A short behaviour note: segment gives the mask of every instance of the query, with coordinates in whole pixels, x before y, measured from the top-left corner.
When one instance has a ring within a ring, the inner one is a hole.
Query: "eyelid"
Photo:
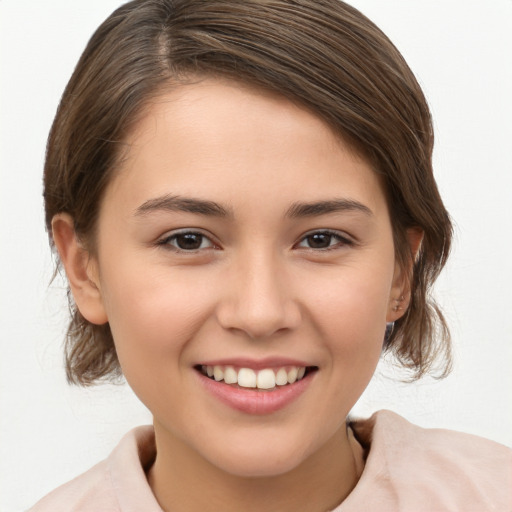
[[[356,242],[353,237],[344,232],[336,230],[325,228],[327,229],[315,229],[307,232],[302,235],[298,241],[294,246],[299,248],[317,252],[323,252],[337,249],[341,247],[348,246],[354,246]],[[332,236],[338,239],[340,243],[324,248],[317,248],[301,247],[298,245],[306,239],[306,238],[316,234],[324,234]]]
[[[190,254],[197,253],[201,251],[213,249],[219,249],[220,245],[210,233],[205,233],[201,228],[180,228],[182,229],[172,230],[167,232],[156,240],[156,245],[179,253]],[[184,250],[170,244],[170,240],[178,236],[188,234],[198,235],[205,238],[210,242],[211,246],[209,247],[192,250]]]
[[[156,245],[177,252],[192,254],[205,250],[216,249],[220,249],[220,245],[212,234],[206,233],[200,228],[180,228],[182,229],[172,230],[167,232],[156,240]],[[353,237],[342,231],[325,228],[311,230],[303,234],[294,245],[294,247],[311,251],[322,252],[333,250],[346,246],[354,246],[356,242]],[[211,244],[209,247],[192,250],[185,250],[170,244],[170,240],[178,236],[188,234],[192,234],[201,236],[208,240]],[[300,247],[300,243],[304,241],[306,238],[316,234],[323,234],[332,236],[339,240],[339,243],[325,248],[318,248]]]

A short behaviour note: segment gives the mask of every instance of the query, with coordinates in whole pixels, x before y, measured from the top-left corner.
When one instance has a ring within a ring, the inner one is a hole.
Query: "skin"
[[[342,502],[357,482],[353,453],[346,433],[346,416],[367,385],[379,360],[386,322],[396,320],[405,311],[407,292],[402,272],[395,261],[391,224],[381,182],[368,164],[336,137],[320,119],[283,98],[228,82],[205,80],[195,84],[178,87],[152,103],[127,139],[129,151],[104,196],[99,217],[95,251],[91,255],[77,242],[69,216],[60,213],[53,221],[54,236],[79,309],[89,321],[99,324],[109,321],[124,374],[131,387],[153,414],[158,456],[147,477],[163,510],[327,510]],[[303,395],[286,407],[271,414],[255,416],[232,409],[205,391],[193,366],[205,361],[234,357],[255,359],[292,356],[317,367]],[[160,203],[171,196],[213,201],[227,211],[225,216],[183,211]],[[345,208],[325,208],[315,214],[290,216],[290,208],[298,203],[319,203],[344,200]],[[182,239],[173,235],[184,230],[200,233],[198,250],[179,250]],[[406,294],[401,311],[394,311],[397,299]],[[412,252],[418,246],[418,240],[410,242]]]

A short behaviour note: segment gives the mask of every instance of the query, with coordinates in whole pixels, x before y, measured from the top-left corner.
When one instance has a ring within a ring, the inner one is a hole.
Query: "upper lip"
[[[268,368],[279,368],[288,366],[305,367],[315,366],[310,363],[300,360],[287,357],[271,357],[260,359],[255,359],[243,357],[239,357],[235,358],[231,357],[229,358],[222,358],[211,360],[207,360],[197,363],[198,366],[230,366],[242,368],[250,368],[256,370]]]

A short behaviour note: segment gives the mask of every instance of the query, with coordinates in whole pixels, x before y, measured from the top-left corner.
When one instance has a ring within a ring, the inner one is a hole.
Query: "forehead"
[[[289,101],[281,96],[233,82],[207,79],[188,85],[181,85],[159,96],[148,105],[126,139],[128,150],[109,189],[123,191],[130,194],[133,201],[172,192],[187,195],[216,196],[228,202],[260,194],[291,202],[317,200],[317,195],[337,194],[351,194],[354,199],[375,202],[376,196],[382,195],[381,183],[369,164],[329,128],[326,123],[306,109]]]

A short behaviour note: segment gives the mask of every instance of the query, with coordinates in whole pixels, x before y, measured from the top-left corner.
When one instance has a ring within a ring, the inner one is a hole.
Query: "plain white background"
[[[351,3],[373,19],[399,47],[423,86],[432,109],[436,131],[435,166],[439,187],[456,224],[455,248],[449,265],[438,284],[437,295],[447,314],[455,344],[455,369],[450,377],[440,382],[428,378],[414,384],[404,384],[392,378],[398,374],[384,364],[355,410],[364,416],[380,408],[390,408],[423,426],[451,428],[471,432],[512,446],[512,266],[509,261],[512,245],[512,0],[397,0],[355,0]],[[3,0],[0,4],[1,147],[0,160],[0,299],[0,380],[0,511],[22,511],[44,494],[91,466],[109,453],[122,435],[134,425],[151,422],[150,415],[126,386],[104,386],[85,390],[66,386],[61,349],[67,314],[64,283],[58,279],[49,287],[53,264],[44,230],[41,181],[46,138],[59,98],[78,58],[92,32],[118,4],[118,0],[66,1]]]

